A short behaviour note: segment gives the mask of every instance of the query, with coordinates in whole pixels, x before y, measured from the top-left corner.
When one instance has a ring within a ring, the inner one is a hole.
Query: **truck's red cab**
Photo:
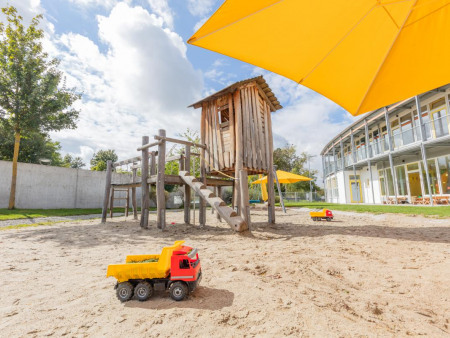
[[[201,267],[200,260],[198,254],[197,249],[190,247],[186,246],[182,246],[180,250],[172,252],[171,262],[170,281],[183,281],[187,283],[191,292],[199,282],[201,278]]]

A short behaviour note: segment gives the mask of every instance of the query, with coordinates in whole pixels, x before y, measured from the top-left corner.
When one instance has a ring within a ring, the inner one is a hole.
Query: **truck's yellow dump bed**
[[[324,209],[322,210],[315,210],[310,212],[310,217],[326,217],[326,210],[328,209]]]
[[[181,246],[186,241],[176,241],[172,246],[163,248],[160,255],[131,255],[126,257],[126,264],[109,265],[107,271],[107,277],[115,277],[119,283],[133,279],[142,279],[165,278],[167,277],[170,271],[171,257],[174,251],[180,250]],[[140,262],[151,259],[157,259],[157,262],[150,262],[138,263]]]

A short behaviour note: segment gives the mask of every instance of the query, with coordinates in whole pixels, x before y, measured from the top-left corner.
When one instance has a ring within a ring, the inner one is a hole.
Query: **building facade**
[[[450,183],[449,179],[450,167],[450,84],[392,105],[366,114],[332,139],[321,151],[326,201],[334,203],[401,204],[422,204],[427,205],[450,204]]]

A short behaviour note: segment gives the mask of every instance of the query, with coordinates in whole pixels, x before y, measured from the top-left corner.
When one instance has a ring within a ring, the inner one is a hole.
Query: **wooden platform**
[[[234,180],[228,180],[212,178],[206,178],[206,186],[234,186]],[[164,183],[166,184],[183,186],[185,183],[179,175],[164,175]],[[136,188],[141,186],[141,181],[133,183],[116,183],[110,184],[114,187],[132,188]],[[157,180],[157,175],[153,175],[148,178],[147,182],[150,184],[156,184]],[[202,180],[200,177],[198,180]]]

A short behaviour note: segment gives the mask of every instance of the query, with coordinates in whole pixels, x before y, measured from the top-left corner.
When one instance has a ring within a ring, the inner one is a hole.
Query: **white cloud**
[[[151,14],[141,7],[131,7],[124,3],[118,3],[107,17],[98,16],[98,33],[101,40],[108,49],[103,53],[94,42],[85,36],[71,33],[63,35],[55,42],[60,50],[58,57],[62,59],[61,67],[66,71],[68,85],[74,85],[84,92],[83,100],[75,105],[81,112],[77,130],[66,130],[52,134],[53,138],[62,142],[67,151],[76,156],[81,156],[86,163],[91,152],[85,150],[115,149],[121,159],[138,156],[136,149],[140,144],[142,135],[155,135],[158,129],[166,129],[168,135],[174,136],[188,127],[198,129],[200,124],[199,112],[185,108],[200,97],[202,86],[201,73],[195,70],[186,57],[186,47],[178,34],[164,27],[161,17]]]
[[[217,1],[215,0],[188,0],[188,9],[189,11],[192,15],[201,17],[210,14],[214,6]]]
[[[70,2],[79,7],[83,8],[102,7],[106,9],[110,9],[114,7],[120,0],[67,0]],[[128,3],[131,3],[131,0],[124,0]]]
[[[173,23],[174,21],[173,16],[174,14],[172,10],[169,5],[167,0],[148,0],[149,5],[153,12],[163,19],[164,23],[166,24],[168,28],[173,29]]]

